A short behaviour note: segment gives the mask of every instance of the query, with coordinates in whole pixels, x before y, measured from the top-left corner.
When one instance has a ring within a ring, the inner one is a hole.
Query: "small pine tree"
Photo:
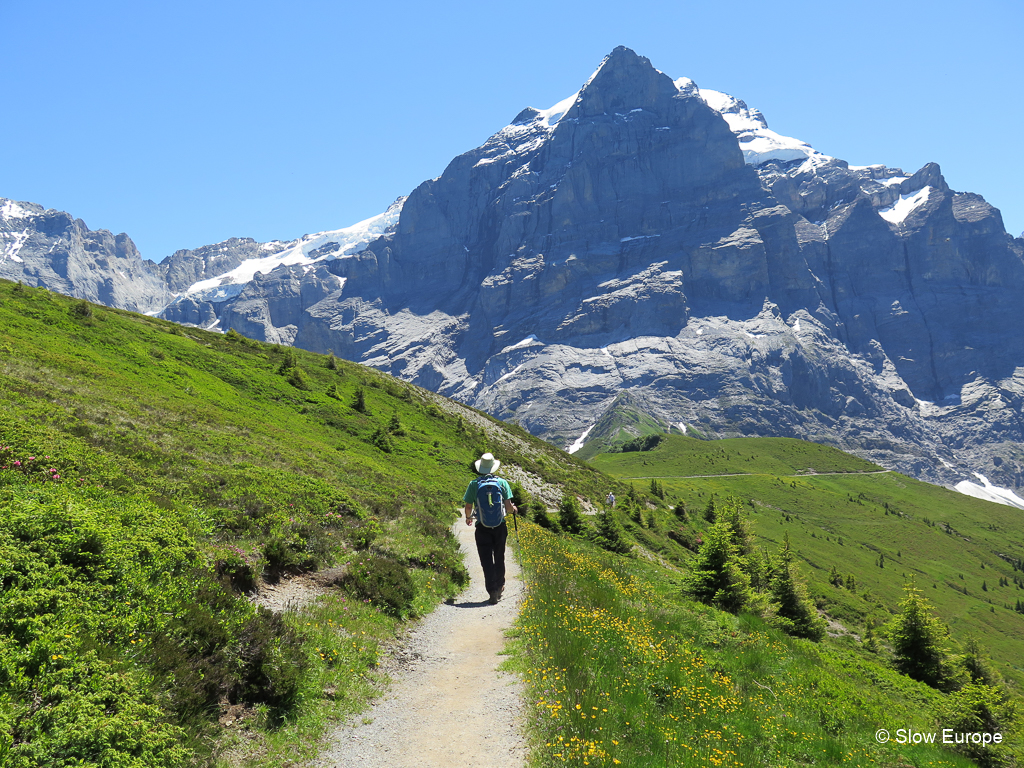
[[[360,387],[356,390],[354,402],[352,407],[357,411],[364,414],[368,413],[368,410],[365,397],[365,393],[364,388]]]
[[[406,434],[401,424],[397,412],[394,412],[390,420],[388,427],[388,432],[396,436],[403,436]]]
[[[830,571],[828,579],[830,583],[834,586],[841,587],[843,586],[843,577],[838,571],[835,565],[832,565]]]
[[[657,531],[657,520],[654,511],[649,509],[646,516],[645,524],[647,528],[653,531]]]
[[[288,348],[278,370],[278,374],[283,375],[287,374],[292,369],[296,368],[298,364],[297,358],[294,349]]]
[[[559,515],[559,522],[561,529],[569,533],[578,534],[582,532],[583,528],[583,523],[581,511],[578,499],[573,495],[569,493],[564,493],[558,507]]]
[[[856,580],[855,576],[851,573],[846,575],[845,582],[845,588],[853,593],[856,593],[857,589]]]
[[[679,501],[675,506],[673,510],[674,515],[682,522],[689,522],[689,515],[686,507],[685,502]]]
[[[295,367],[290,370],[287,380],[291,385],[301,390],[309,390],[310,386],[303,370],[299,367]]]
[[[394,449],[393,444],[387,431],[382,428],[378,427],[371,437],[370,442],[381,450],[387,453],[391,453]]]
[[[933,615],[930,603],[912,583],[905,587],[906,598],[899,604],[900,612],[888,625],[888,634],[893,647],[894,665],[900,672],[940,690],[950,690],[956,686],[955,674],[952,668],[946,643],[946,633],[939,620]]]
[[[684,592],[698,601],[732,612],[739,612],[751,601],[750,580],[745,568],[745,563],[733,539],[733,532],[727,521],[721,520],[711,525],[697,554],[690,563],[690,570],[684,581]]]
[[[705,507],[703,514],[705,520],[710,523],[714,523],[716,520],[716,513],[715,494],[712,494]]]
[[[765,547],[759,557],[751,557],[747,559],[747,571],[750,577],[752,589],[758,593],[764,593],[769,590],[772,577],[776,567],[776,560],[771,555]]]
[[[554,528],[554,522],[548,514],[546,505],[541,500],[534,500],[530,502],[529,509],[531,518],[535,523],[541,527],[549,530]]]
[[[955,733],[1005,733],[1013,729],[1019,719],[1014,702],[1002,687],[972,682],[942,698],[936,704],[936,720]],[[1014,766],[1018,764],[1014,756],[1017,752],[1007,744],[986,743],[966,740],[962,743],[955,743],[950,749],[965,755],[978,765],[993,768],[997,766]]]
[[[991,660],[973,634],[967,641],[963,658],[963,665],[972,683],[978,683],[990,686],[1002,685],[1003,681],[993,665]]]
[[[799,577],[797,566],[793,563],[791,554],[781,555],[771,579],[770,590],[772,607],[776,616],[774,623],[790,634],[819,642],[825,635],[827,623],[818,614],[807,594],[805,586]],[[788,547],[788,537],[785,545]]]
[[[339,367],[337,359],[334,355],[333,352],[329,352],[326,362],[326,369],[337,371]]]
[[[644,523],[642,514],[643,508],[641,503],[636,496],[627,495],[623,505],[623,510],[638,526],[643,527]]]
[[[716,505],[714,515],[717,519],[726,522],[731,532],[732,541],[736,546],[740,556],[747,557],[753,553],[753,541],[749,526],[748,520],[743,517],[743,506],[738,498],[731,497],[720,504]],[[786,537],[786,550],[788,553],[788,533]]]
[[[597,535],[602,547],[610,551],[622,554],[628,553],[631,549],[621,525],[618,521],[613,510],[605,508],[598,515]]]
[[[532,496],[524,489],[520,483],[514,481],[509,483],[512,493],[512,503],[525,514],[532,502]]]
[[[866,626],[862,644],[866,649],[874,653],[878,653],[878,644],[877,635],[875,629],[875,621],[868,619]]]

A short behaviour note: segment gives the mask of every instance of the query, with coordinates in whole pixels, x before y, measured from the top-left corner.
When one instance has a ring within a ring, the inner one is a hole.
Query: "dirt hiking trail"
[[[510,547],[506,553],[506,585],[503,597],[496,605],[489,605],[474,541],[474,530],[461,519],[452,527],[459,541],[471,579],[469,587],[451,603],[443,604],[422,620],[382,665],[392,678],[392,685],[374,706],[330,734],[330,747],[322,753],[316,765],[324,768],[523,768],[526,752],[519,724],[522,714],[523,687],[516,676],[498,671],[505,633],[517,616],[524,588]]]

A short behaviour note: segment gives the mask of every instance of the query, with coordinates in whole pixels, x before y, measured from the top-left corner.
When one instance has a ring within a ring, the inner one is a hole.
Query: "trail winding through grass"
[[[524,688],[516,676],[498,671],[505,634],[517,617],[524,586],[510,548],[506,555],[507,578],[504,596],[497,605],[489,606],[472,531],[461,519],[454,526],[472,581],[465,592],[449,604],[442,604],[413,630],[386,664],[394,681],[384,697],[354,721],[336,729],[330,738],[331,745],[316,764],[321,768],[510,768],[522,768],[526,752],[520,728]]]

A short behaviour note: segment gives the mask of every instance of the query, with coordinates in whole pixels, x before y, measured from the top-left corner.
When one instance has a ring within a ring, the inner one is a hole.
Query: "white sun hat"
[[[500,467],[501,462],[493,457],[492,453],[484,453],[479,460],[474,463],[474,467],[478,473],[483,475],[492,474]]]

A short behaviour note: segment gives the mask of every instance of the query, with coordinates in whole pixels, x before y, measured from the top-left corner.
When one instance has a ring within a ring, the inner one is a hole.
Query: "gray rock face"
[[[160,263],[159,267],[168,288],[175,293],[183,292],[196,283],[220,276],[231,271],[247,260],[262,257],[280,247],[280,244],[260,244],[249,238],[232,238],[222,243],[206,246],[193,250],[179,250]]]
[[[69,214],[53,210],[45,210],[39,205],[0,198],[0,278],[38,286],[91,301],[143,313],[159,311],[172,297],[154,262],[142,260],[132,240],[125,234],[114,235],[105,230],[91,231],[81,219],[73,219]]]
[[[1024,357],[1014,298],[1024,283],[1022,244],[1005,234],[998,213],[978,197],[952,192],[933,163],[911,175],[881,166],[856,169],[812,150],[751,152],[767,123],[739,102],[717,112],[694,84],[674,82],[627,49],[616,49],[574,99],[553,110],[525,110],[481,147],[454,159],[440,177],[422,184],[407,198],[396,230],[371,244],[359,257],[330,265],[346,282],[341,293],[310,309],[294,343],[356,359],[468,402],[568,446],[626,389],[666,425],[691,423],[708,435],[753,434],[795,435],[842,446],[918,476],[952,482],[970,468],[1016,486],[1020,433],[1009,414],[1019,413],[1015,367]],[[754,126],[737,132],[726,117],[749,117]]]
[[[997,484],[1018,488],[1024,482],[1021,413],[1024,395],[1024,322],[1016,302],[1024,285],[1024,241],[1007,235],[998,212],[977,195],[951,191],[934,163],[912,174],[882,166],[856,168],[770,130],[763,116],[741,102],[682,79],[674,82],[627,48],[617,48],[578,93],[547,111],[528,108],[481,146],[455,158],[438,178],[425,182],[379,218],[291,243],[257,244],[244,239],[177,254],[158,268],[168,291],[180,294],[162,316],[355,359],[518,423],[567,447],[627,400],[669,430],[695,428],[709,437],[742,434],[798,436],[842,447],[927,480],[953,482],[980,471]]]

